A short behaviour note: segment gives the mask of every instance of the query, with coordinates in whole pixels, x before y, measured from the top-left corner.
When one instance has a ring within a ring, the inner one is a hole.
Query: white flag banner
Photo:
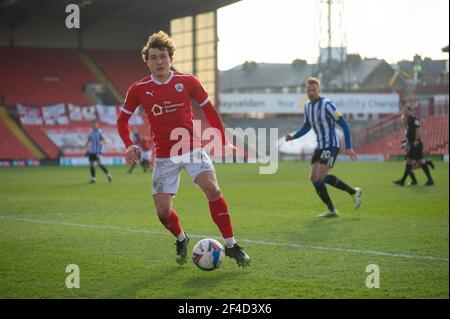
[[[142,116],[140,114],[140,105],[135,111],[131,117],[130,116],[129,123],[131,125],[140,125],[144,124],[144,120]]]
[[[82,107],[81,110],[82,116],[84,120],[89,121],[97,120],[97,117],[96,110],[95,106],[85,106],[87,107]]]
[[[71,104],[68,104],[69,113],[69,117],[71,121],[92,121],[97,119],[96,110],[95,111],[95,106],[79,106]]]
[[[46,125],[66,125],[70,122],[66,114],[65,107],[64,103],[60,103],[55,105],[42,107],[43,117],[44,115],[44,121]]]
[[[82,121],[83,119],[82,109],[80,106],[74,105],[69,103],[68,106],[69,113],[69,117],[71,121]]]
[[[36,107],[28,107],[21,104],[17,104],[17,111],[19,115],[21,124],[24,125],[41,125],[43,124],[43,120],[40,112],[40,108]]]
[[[96,107],[99,117],[100,121],[111,125],[115,125],[117,120],[117,111],[116,106],[111,106],[101,105],[97,104]]]
[[[51,141],[62,151],[65,156],[84,156],[86,152],[86,143],[88,139],[88,136],[91,130],[89,127],[81,127],[67,126],[65,127],[51,127],[45,128],[45,132]],[[102,144],[102,155],[118,155],[122,156],[125,149],[122,141],[115,128],[102,128],[102,132],[105,139]]]

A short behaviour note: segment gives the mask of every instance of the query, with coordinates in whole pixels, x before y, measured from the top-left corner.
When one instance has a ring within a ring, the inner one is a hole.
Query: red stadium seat
[[[60,152],[59,148],[51,141],[42,129],[42,126],[31,125],[23,126],[23,128],[30,137],[39,147],[46,155],[48,159],[58,159]]]
[[[114,84],[119,91],[125,96],[126,92],[131,84],[143,78],[149,74],[148,69],[142,59],[139,51],[123,50],[104,50],[98,49],[94,50],[87,50],[88,55],[92,58]]]
[[[443,155],[448,154],[448,114],[443,115],[438,115],[429,117],[421,120],[421,137],[423,141],[425,154],[432,155]],[[392,155],[401,155],[405,154],[404,150],[400,148],[400,142],[404,137],[404,129],[402,128],[393,133],[380,139],[374,143],[362,147],[357,150],[359,154],[383,154],[387,158]]]
[[[35,157],[29,149],[25,146],[22,143],[14,134],[4,122],[0,117],[0,159],[5,160],[28,159],[35,159]]]
[[[2,75],[0,78],[0,87],[5,98],[5,103],[12,105],[19,103],[30,105],[50,105],[62,102],[83,105],[91,104],[82,91],[85,84],[98,82],[81,60],[76,49],[0,47],[0,70],[2,70]]]

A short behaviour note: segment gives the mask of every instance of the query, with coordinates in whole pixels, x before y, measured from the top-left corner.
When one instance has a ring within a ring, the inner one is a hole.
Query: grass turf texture
[[[391,184],[392,180],[401,176],[404,166],[400,163],[337,163],[332,173],[348,183],[363,188],[363,206],[355,211],[350,195],[328,186],[328,190],[342,216],[335,219],[320,219],[315,217],[326,210],[308,179],[309,163],[281,163],[276,175],[258,175],[258,165],[216,165],[220,185],[230,207],[235,235],[252,259],[252,265],[245,269],[239,268],[232,259],[226,258],[221,269],[211,272],[202,272],[190,261],[184,266],[176,265],[174,238],[160,224],[154,212],[151,196],[151,176],[137,167],[133,174],[126,174],[126,167],[111,167],[114,179],[110,185],[101,171],[97,169],[97,184],[90,185],[88,167],[1,168],[0,173],[0,298],[449,298],[448,237],[449,194],[448,165],[440,162],[432,173],[437,184],[433,187],[401,187]],[[180,190],[174,205],[180,216],[182,225],[191,236],[190,250],[200,238],[221,235],[210,217],[207,201],[199,189],[193,185],[186,173],[182,172]],[[80,268],[80,289],[68,289],[65,284],[67,264],[77,264]],[[380,289],[368,289],[365,284],[368,274],[365,270],[368,264],[377,264],[380,269]],[[425,180],[423,172],[416,171],[420,186]],[[376,252],[407,255],[381,255]]]

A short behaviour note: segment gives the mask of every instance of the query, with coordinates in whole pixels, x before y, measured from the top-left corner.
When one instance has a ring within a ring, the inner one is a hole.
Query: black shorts
[[[423,159],[423,144],[420,140],[417,146],[414,146],[412,143],[407,153],[406,157],[407,159],[418,160]]]
[[[90,162],[99,161],[100,161],[99,155],[98,155],[94,153],[90,153],[88,154],[89,160]]]
[[[316,149],[313,155],[311,162],[311,164],[318,162],[322,164],[328,165],[331,169],[333,167],[339,152],[339,148],[327,148],[325,149]]]

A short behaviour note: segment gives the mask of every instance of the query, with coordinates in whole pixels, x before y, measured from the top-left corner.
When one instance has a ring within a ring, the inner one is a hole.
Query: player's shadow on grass
[[[220,270],[212,272],[206,272],[190,268],[196,266],[187,264],[183,266],[175,265],[169,266],[160,272],[153,273],[149,273],[138,280],[131,282],[110,294],[109,298],[150,298],[177,299],[194,298],[208,290],[213,289],[228,281],[235,281],[239,273],[233,272],[221,272]],[[177,289],[165,290],[165,296],[158,293],[153,293],[158,287],[171,285],[172,280],[179,280],[184,289]],[[186,289],[189,289],[189,296],[186,295]]]
[[[180,272],[186,271],[187,268],[176,265],[165,268],[162,272],[153,273],[149,273],[145,275],[146,276],[140,279],[129,283],[128,285],[124,286],[119,290],[114,291],[108,298],[173,298],[173,296],[167,296],[153,295],[145,296],[145,291],[153,291],[156,287],[160,286],[160,282],[167,282],[168,278],[172,278],[177,276]],[[141,295],[137,294],[141,291]]]
[[[426,186],[419,184],[420,185],[412,186],[404,186],[402,187],[404,190],[414,194],[423,195],[431,193],[432,193],[436,190],[433,188],[437,187],[435,185],[433,186]],[[397,188],[397,189],[401,189],[398,185]]]
[[[312,245],[324,242],[331,242],[329,240],[340,239],[346,236],[346,234],[354,232],[355,226],[361,219],[361,217],[351,217],[343,216],[345,217],[329,218],[316,218],[308,221],[302,225],[302,230],[297,233],[287,234],[288,238],[294,243],[308,244]]]
[[[90,187],[95,187],[98,182],[96,183],[91,183],[88,181],[86,182],[70,183],[54,184],[53,186],[57,188],[73,188]],[[105,182],[104,184],[108,184],[108,182]],[[103,183],[99,183],[102,184],[103,184]]]
[[[224,272],[219,269],[214,271],[208,272],[202,271],[200,270],[184,282],[184,286],[189,290],[189,298],[202,297],[205,291],[213,291],[219,287],[223,286],[223,282],[224,283],[230,282],[231,283],[236,281],[238,276],[245,274],[245,272]],[[181,295],[179,296],[172,296],[175,298],[182,298],[187,296]]]

